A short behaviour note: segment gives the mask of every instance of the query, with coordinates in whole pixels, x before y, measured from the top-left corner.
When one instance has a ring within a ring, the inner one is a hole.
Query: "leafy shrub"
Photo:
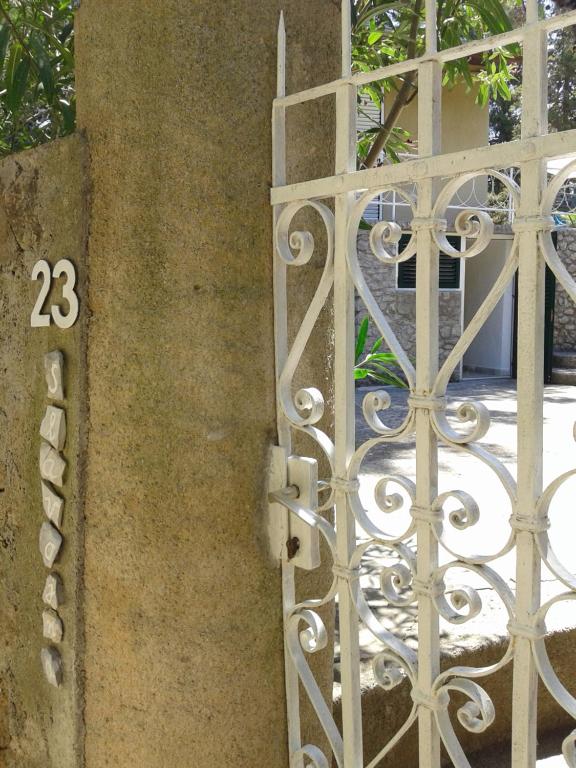
[[[57,137],[69,134],[75,130],[74,62],[74,32],[73,19],[74,3],[69,0],[0,0],[0,155],[32,147]]]
[[[383,338],[376,339],[369,352],[365,353],[370,321],[367,315],[360,325],[356,342],[354,375],[356,380],[367,380],[371,382],[394,386],[403,388],[407,388],[407,384],[397,372],[398,364],[397,358],[393,353],[380,351],[384,342]]]

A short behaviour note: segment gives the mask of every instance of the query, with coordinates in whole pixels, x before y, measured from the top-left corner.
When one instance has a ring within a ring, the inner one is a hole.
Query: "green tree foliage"
[[[73,3],[68,0],[0,0],[0,120],[0,156],[37,145],[54,138],[71,133],[75,127]]]
[[[490,143],[502,143],[517,140],[520,136],[522,68],[520,64],[514,71],[516,81],[510,84],[511,97],[505,99],[500,96],[490,101]]]
[[[548,52],[548,73],[549,83],[548,94],[549,116],[549,130],[554,131],[562,131],[576,128],[576,29],[570,27],[550,34]],[[500,95],[490,103],[491,143],[498,143],[519,139],[522,108],[522,61],[520,58],[513,67],[514,77],[510,84],[511,97],[504,100]],[[566,0],[544,5],[543,12],[547,15],[574,9],[576,5],[576,0]]]
[[[71,133],[75,128],[73,0],[0,0],[0,155],[38,145],[48,140]],[[424,49],[424,0],[350,0],[353,14],[353,58],[355,71],[369,71],[419,55]],[[460,81],[477,88],[479,104],[491,103],[493,141],[510,140],[516,136],[520,110],[521,66],[517,65],[517,48],[512,47],[487,54],[479,61],[459,60],[445,65],[444,84],[450,88]],[[438,42],[441,50],[489,34],[496,34],[511,29],[511,18],[522,14],[522,0],[437,0]],[[364,134],[359,145],[360,162],[367,166],[374,165],[383,150],[392,160],[407,149],[408,133],[398,124],[403,110],[417,95],[418,85],[416,72],[401,78],[377,82],[365,87],[361,93],[380,107],[387,95],[387,113],[384,126],[375,126]],[[553,131],[576,127],[576,60],[574,31],[569,29],[551,37],[550,60],[550,120]],[[576,0],[550,0],[548,11],[562,11],[576,8]]]
[[[425,48],[424,0],[351,0],[353,19],[353,63],[356,71],[369,71],[420,55]],[[503,33],[513,28],[507,9],[512,5],[520,5],[522,0],[437,0],[438,45],[441,50],[489,35]],[[367,96],[380,108],[386,97],[387,109],[384,125],[367,131],[360,141],[360,161],[367,167],[373,166],[383,150],[394,160],[405,145],[406,136],[399,126],[398,122],[404,109],[415,97],[418,91],[417,72],[411,72],[402,77],[373,83],[363,89],[360,96]],[[480,105],[486,105],[491,97],[510,98],[510,82],[514,79],[509,64],[519,54],[516,45],[486,53],[476,60],[462,59],[447,63],[444,69],[444,86],[451,87],[462,81],[471,89],[477,85],[477,100]]]
[[[576,31],[573,26],[552,35],[550,39],[549,58],[549,118],[551,130],[562,131],[576,128]]]

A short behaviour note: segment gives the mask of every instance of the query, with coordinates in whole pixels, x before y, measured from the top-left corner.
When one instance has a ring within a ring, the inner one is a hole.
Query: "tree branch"
[[[376,164],[381,153],[385,147],[400,115],[409,101],[412,90],[418,88],[415,84],[416,78],[416,72],[411,72],[406,75],[403,83],[395,98],[391,108],[387,115],[382,128],[377,135],[364,163],[364,167],[371,168]],[[409,42],[407,48],[407,60],[415,58],[418,42],[418,31],[423,4],[423,0],[415,0],[414,14],[411,25]]]

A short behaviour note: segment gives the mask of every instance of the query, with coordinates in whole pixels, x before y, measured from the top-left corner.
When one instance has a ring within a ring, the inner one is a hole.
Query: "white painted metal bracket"
[[[292,510],[289,521],[289,534],[288,557],[294,566],[307,570],[313,570],[319,567],[320,561],[319,533],[317,528],[298,517]],[[288,481],[289,487],[298,489],[298,495],[293,502],[307,511],[316,512],[318,508],[318,467],[315,459],[292,456],[288,458]]]
[[[316,459],[294,456],[288,456],[284,448],[274,447],[271,461],[269,487],[269,533],[271,550],[276,561],[287,560],[293,566],[306,570],[314,570],[320,566],[320,549],[318,529],[305,518],[310,519],[310,512],[315,513],[318,508],[318,468]]]
[[[271,555],[276,565],[280,564],[285,556],[286,542],[289,536],[288,515],[286,508],[280,502],[276,501],[276,495],[288,486],[287,473],[287,463],[288,455],[285,448],[278,446],[273,446],[270,459],[268,487],[268,537]]]

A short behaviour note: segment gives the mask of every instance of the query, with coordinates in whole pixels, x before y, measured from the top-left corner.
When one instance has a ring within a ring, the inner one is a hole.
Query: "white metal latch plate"
[[[315,570],[320,564],[319,530],[298,516],[298,509],[315,512],[318,508],[318,467],[316,459],[294,456],[287,457],[285,449],[274,446],[271,461],[269,491],[270,495],[269,514],[269,533],[272,552],[276,560],[283,558],[296,567],[308,570]]]

